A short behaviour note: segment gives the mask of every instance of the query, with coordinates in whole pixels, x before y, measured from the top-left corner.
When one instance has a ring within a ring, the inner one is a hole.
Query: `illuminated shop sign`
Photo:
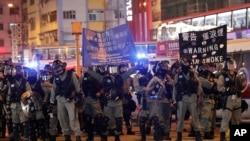
[[[133,15],[132,8],[132,0],[126,0],[126,13],[127,21],[132,21],[133,20],[132,15]]]

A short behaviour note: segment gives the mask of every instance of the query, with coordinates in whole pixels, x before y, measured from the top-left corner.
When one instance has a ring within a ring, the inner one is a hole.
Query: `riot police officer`
[[[202,139],[200,132],[201,131],[200,126],[197,109],[197,98],[202,92],[201,86],[197,76],[195,72],[191,69],[191,65],[192,59],[188,56],[184,56],[181,61],[181,69],[179,73],[175,75],[174,81],[173,94],[173,100],[174,102],[177,106],[177,115],[178,119],[177,128],[177,141],[181,141],[182,139],[182,135],[184,123],[184,119],[186,112],[187,108],[188,108],[192,117],[192,118],[194,129],[196,133],[196,141],[201,141]]]
[[[85,97],[85,105],[83,111],[83,116],[85,119],[85,123],[86,129],[85,127],[88,136],[87,141],[93,141],[94,139],[94,129],[98,132],[103,132],[104,124],[103,125],[104,120],[103,111],[101,105],[100,99],[102,86],[99,83],[99,82],[86,72],[84,72],[81,84]],[[94,122],[93,124],[93,120],[94,118]]]
[[[236,79],[236,73],[237,75],[236,68],[236,63],[234,59],[230,57],[228,57],[225,63],[224,72],[220,75],[218,80],[217,87],[218,91],[223,93],[224,98],[224,102],[222,112],[222,118],[220,130],[220,141],[226,141],[226,139],[225,135],[229,127],[229,123],[231,120],[231,124],[234,125],[239,125],[241,120],[241,91],[238,90],[235,83]]]
[[[132,96],[130,92],[131,80],[131,78],[130,77],[125,80],[124,79],[123,92],[123,116],[125,123],[125,125],[127,129],[127,134],[129,135],[133,135],[136,133],[132,131],[131,118],[131,114],[136,107],[130,107],[134,105],[131,104],[132,98]],[[127,66],[124,64],[120,64],[118,67],[118,73],[121,74],[125,73],[127,70]]]
[[[27,78],[28,81],[31,86],[32,91],[35,96],[34,97],[36,98],[35,105],[35,110],[32,114],[29,121],[30,123],[30,130],[31,128],[30,136],[30,140],[35,141],[37,140],[37,136],[38,134],[42,141],[45,141],[46,137],[45,119],[45,117],[42,110],[43,110],[44,95],[45,95],[43,91],[41,82],[38,78],[38,74],[37,74],[36,70],[32,69],[28,69],[27,74],[28,75]],[[37,129],[37,130],[39,134],[36,133],[36,127]]]
[[[26,116],[25,115],[22,109],[21,102],[21,100],[22,94],[26,92],[27,91],[31,91],[31,87],[29,83],[23,76],[23,70],[22,66],[18,65],[11,70],[11,73],[13,77],[13,79],[9,80],[9,88],[6,100],[6,106],[7,110],[10,106],[10,108],[12,110],[7,112],[11,112],[12,119],[13,135],[14,140],[18,141],[20,140],[19,129],[22,123],[24,141],[28,141],[29,139],[29,118]]]
[[[57,102],[58,118],[66,141],[70,141],[70,133],[72,129],[75,134],[76,138],[76,141],[81,141],[81,137],[80,124],[78,118],[78,114],[76,111],[75,99],[76,93],[80,93],[80,85],[75,73],[71,71],[66,71],[66,64],[64,63],[60,60],[55,60],[53,63],[52,67],[55,75],[53,82],[53,86],[51,92],[51,96],[50,100],[52,103],[56,99]]]
[[[8,86],[7,81],[4,76],[4,69],[2,68],[0,68],[0,138],[5,138],[6,128],[5,129],[6,125],[6,121],[8,120],[6,116],[7,116],[6,113],[6,95],[8,90]]]
[[[200,64],[198,69],[199,77],[200,82],[203,89],[203,104],[201,110],[201,116],[200,121],[204,134],[204,139],[213,139],[213,135],[211,133],[211,129],[213,114],[214,107],[215,103],[214,98],[217,91],[217,84],[216,86],[217,78],[216,80],[213,76],[213,72],[215,71],[215,65],[211,63],[212,64]]]
[[[108,127],[108,123],[111,117],[114,116],[115,118],[116,129],[115,130],[115,141],[120,141],[120,135],[122,131],[123,108],[122,105],[123,84],[124,80],[128,78],[137,69],[133,68],[129,69],[128,71],[123,74],[119,75],[117,73],[118,69],[116,65],[111,65],[107,67],[107,72],[105,75],[101,75],[93,71],[88,71],[89,74],[94,78],[99,81],[99,83],[103,85],[103,92],[105,96],[104,111],[104,121],[106,125],[104,131],[106,131],[101,134],[101,140],[103,141],[107,141]]]
[[[48,64],[46,65],[45,65],[44,69],[40,74],[40,79],[42,84],[42,88],[44,93],[44,112],[45,118],[47,125],[46,127],[49,133],[49,140],[52,141],[56,141],[56,137],[58,133],[58,126],[57,109],[56,103],[53,99],[53,102],[51,102],[55,104],[51,105],[53,104],[48,104],[50,103],[51,91],[53,84],[53,75],[52,66]],[[48,106],[45,106],[46,105]]]
[[[151,120],[149,119],[148,108],[148,104],[146,96],[146,88],[149,82],[153,77],[152,73],[151,73],[149,65],[150,65],[148,59],[143,58],[139,60],[138,61],[138,65],[137,67],[139,71],[135,78],[134,76],[134,78],[133,81],[135,85],[134,86],[136,90],[136,93],[138,101],[140,108],[139,117],[138,115],[139,121],[139,125],[141,136],[141,141],[145,141],[146,139],[146,134],[149,134],[151,131]],[[136,84],[137,83],[139,84]]]
[[[170,113],[170,109],[169,100],[167,97],[166,93],[165,80],[165,76],[166,74],[160,69],[158,70],[157,70],[154,76],[149,82],[145,90],[146,92],[145,94],[147,102],[147,108],[149,113],[149,117],[148,117],[152,123],[152,124],[154,127],[154,137],[156,141],[161,141],[163,140],[166,133],[170,133],[169,132],[169,122],[170,118],[169,117]],[[168,135],[167,135],[168,137],[170,136]]]

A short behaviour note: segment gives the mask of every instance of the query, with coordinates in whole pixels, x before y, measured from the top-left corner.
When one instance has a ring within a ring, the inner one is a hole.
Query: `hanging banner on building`
[[[180,57],[187,56],[191,56],[193,61],[193,64],[199,64],[200,62],[205,63],[218,63],[222,62],[226,59],[227,53],[227,26],[225,25],[219,27],[203,31],[193,31],[179,34],[179,35]]]
[[[102,32],[95,31],[88,29],[84,28],[83,31],[82,38],[83,36],[82,56],[83,54],[83,66],[100,65],[114,64],[129,63],[135,61],[136,53],[135,47],[130,30],[127,24],[123,24],[123,25],[118,26]]]

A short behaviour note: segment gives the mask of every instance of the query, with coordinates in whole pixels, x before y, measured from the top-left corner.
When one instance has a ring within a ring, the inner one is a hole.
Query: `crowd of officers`
[[[192,60],[187,56],[177,61],[170,66],[169,61],[150,62],[146,59],[140,59],[133,65],[123,64],[115,65],[86,67],[82,69],[83,76],[78,77],[73,70],[66,70],[66,63],[59,60],[55,60],[52,65],[46,65],[44,69],[38,72],[34,69],[12,64],[9,62],[3,62],[0,67],[0,121],[1,137],[5,138],[6,126],[11,140],[18,141],[20,140],[29,141],[43,140],[56,141],[57,134],[61,131],[64,136],[66,141],[71,141],[71,134],[74,133],[77,141],[81,141],[82,128],[83,126],[87,135],[87,141],[94,141],[94,134],[100,135],[102,141],[107,141],[109,134],[113,133],[115,141],[120,141],[120,135],[123,134],[122,127],[124,122],[127,130],[126,134],[133,135],[131,120],[131,114],[137,108],[139,108],[138,121],[141,137],[141,141],[147,141],[146,137],[150,132],[152,126],[155,141],[171,140],[170,133],[172,118],[172,113],[177,116],[177,141],[181,141],[184,123],[184,120],[192,117],[191,129],[190,136],[194,136],[196,141],[201,141],[204,139],[213,139],[214,135],[216,114],[216,109],[223,108],[220,132],[220,141],[226,141],[225,134],[229,128],[229,123],[237,125],[241,122],[241,92],[235,87],[236,69],[236,64],[234,58],[228,58],[220,70],[217,63],[201,64],[197,66],[192,65]],[[132,99],[132,94],[136,95],[137,100]]]

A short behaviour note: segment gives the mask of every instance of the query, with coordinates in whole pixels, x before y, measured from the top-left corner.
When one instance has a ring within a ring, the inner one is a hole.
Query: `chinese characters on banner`
[[[123,25],[118,26],[102,32],[95,31],[88,29],[84,28],[82,34],[83,32],[83,44],[82,49],[83,61],[82,61],[84,66],[99,65],[115,64],[128,63],[134,61],[136,55],[135,44],[134,44],[130,30],[127,24],[123,24]]]
[[[200,62],[205,63],[218,63],[222,62],[226,59],[227,53],[227,27],[228,26],[224,25],[219,27],[203,31],[193,31],[179,34],[179,49],[180,57],[187,56],[191,56],[193,61],[193,64],[199,64]]]

